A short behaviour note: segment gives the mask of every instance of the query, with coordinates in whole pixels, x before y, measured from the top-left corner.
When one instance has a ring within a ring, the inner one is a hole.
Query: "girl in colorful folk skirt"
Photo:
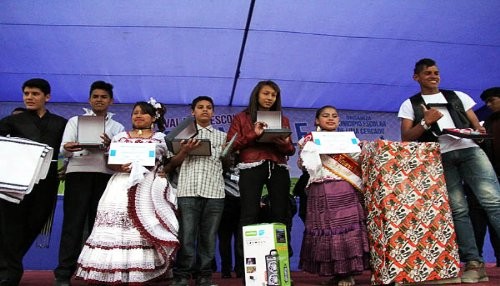
[[[133,130],[120,133],[113,137],[112,141],[132,144],[143,143],[156,143],[156,166],[149,171],[138,163],[109,166],[116,171],[110,180],[98,206],[97,215],[93,230],[86,242],[78,260],[78,267],[76,276],[92,284],[132,284],[143,285],[149,281],[169,275],[174,257],[179,244],[177,237],[178,223],[176,216],[176,196],[169,183],[162,173],[161,159],[168,154],[162,132],[154,132],[152,123],[157,123],[159,130],[163,131],[163,116],[164,110],[160,104],[153,104],[146,102],[139,102],[134,105],[132,116]]]
[[[307,190],[307,214],[305,222],[305,231],[301,250],[299,267],[308,272],[333,277],[329,280],[324,281],[324,285],[350,286],[355,284],[354,275],[359,275],[364,270],[369,268],[369,249],[364,210],[360,191],[362,187],[361,170],[358,161],[359,153],[343,154],[319,154],[317,147],[314,143],[312,132],[298,142],[301,149],[299,163],[310,175]],[[317,131],[334,132],[339,124],[339,118],[336,108],[332,106],[325,106],[317,110],[315,121]]]

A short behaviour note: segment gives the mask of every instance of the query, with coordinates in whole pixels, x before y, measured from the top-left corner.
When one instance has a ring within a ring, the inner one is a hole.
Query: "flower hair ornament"
[[[159,119],[161,117],[160,110],[164,107],[161,105],[162,104],[158,102],[152,97],[151,96],[148,102],[150,104],[154,107],[156,111],[155,114],[155,119]]]

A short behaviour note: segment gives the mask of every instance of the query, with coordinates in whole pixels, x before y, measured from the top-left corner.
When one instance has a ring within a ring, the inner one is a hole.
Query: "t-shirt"
[[[461,138],[446,134],[444,134],[438,137],[438,141],[440,145],[441,152],[444,153],[456,150],[479,146],[471,139]],[[410,99],[404,101],[399,110],[398,118],[414,120],[415,117],[412,105]],[[440,91],[439,93],[428,95],[422,95],[423,99],[426,104],[433,103],[448,103],[443,95]],[[472,108],[476,104],[470,96],[460,91],[455,91],[460,100],[461,100],[465,110],[466,111]],[[451,117],[447,109],[438,109],[443,113],[443,117],[438,121],[438,125],[442,128],[448,128],[453,127]]]

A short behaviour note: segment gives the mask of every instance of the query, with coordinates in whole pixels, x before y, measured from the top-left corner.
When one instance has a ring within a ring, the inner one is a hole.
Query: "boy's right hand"
[[[71,152],[75,152],[83,150],[81,149],[83,148],[79,147],[79,143],[77,142],[68,142],[63,145],[63,146],[66,151]]]
[[[199,147],[201,141],[196,139],[191,138],[187,140],[183,140],[180,142],[181,146],[180,152],[183,152],[188,153],[195,149]]]

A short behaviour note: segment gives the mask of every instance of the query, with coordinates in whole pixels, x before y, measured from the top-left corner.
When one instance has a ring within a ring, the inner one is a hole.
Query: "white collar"
[[[208,131],[213,132],[213,128],[212,125],[206,126],[208,127],[203,127],[198,124],[197,125],[197,130],[206,129]]]
[[[96,116],[96,115],[92,109],[85,108],[81,108],[84,110],[85,114],[82,115],[89,116]],[[106,118],[105,119],[107,120],[112,118],[115,114],[110,112],[107,112]]]

